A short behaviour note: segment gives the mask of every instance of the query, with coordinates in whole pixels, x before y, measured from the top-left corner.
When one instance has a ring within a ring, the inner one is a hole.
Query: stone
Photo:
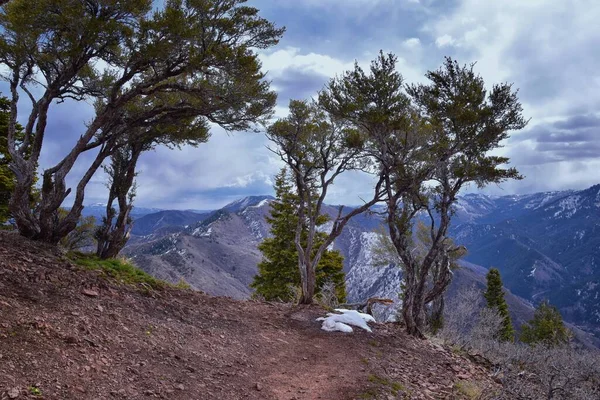
[[[90,289],[82,289],[81,292],[83,294],[90,297],[95,297],[99,296],[99,294],[96,290]]]
[[[19,397],[20,393],[19,389],[17,388],[13,388],[9,390],[7,394],[8,394],[9,399],[15,399]]]

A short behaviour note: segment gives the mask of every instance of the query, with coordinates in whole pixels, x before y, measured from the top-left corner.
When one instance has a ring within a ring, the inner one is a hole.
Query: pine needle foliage
[[[486,276],[487,282],[487,289],[484,295],[487,302],[487,307],[496,310],[502,319],[502,325],[499,334],[500,341],[513,342],[515,338],[515,332],[509,312],[507,304],[504,297],[503,286],[499,270],[495,268],[491,268]]]
[[[533,319],[526,324],[522,326],[522,330],[520,338],[521,341],[530,345],[541,344],[551,347],[555,347],[564,344],[568,343],[571,338],[571,333],[569,329],[565,327],[561,314],[556,307],[551,305],[546,300],[536,308]]]
[[[275,182],[276,200],[271,203],[271,212],[267,219],[271,226],[272,237],[266,239],[258,246],[263,255],[263,259],[258,266],[259,273],[255,277],[251,287],[255,289],[255,294],[269,301],[279,301],[290,302],[295,299],[297,291],[301,284],[298,262],[298,254],[294,240],[298,216],[297,217],[298,196],[294,193],[292,184],[285,168],[276,177]],[[326,250],[323,255],[317,267],[316,274],[316,294],[320,293],[321,288],[329,281],[334,283],[337,300],[342,303],[346,301],[345,276],[343,270],[343,257],[338,250]],[[325,233],[317,233],[316,248],[325,238]],[[328,221],[326,216],[321,216],[319,221],[321,225]]]

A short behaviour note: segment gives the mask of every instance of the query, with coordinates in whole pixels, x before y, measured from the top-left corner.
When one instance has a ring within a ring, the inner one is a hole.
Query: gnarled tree
[[[508,132],[526,126],[516,94],[508,84],[496,85],[488,95],[481,77],[475,74],[472,67],[463,67],[448,58],[440,70],[427,73],[432,84],[411,86],[405,91],[402,77],[396,70],[396,56],[381,54],[371,65],[370,74],[365,73],[358,65],[340,78],[332,80],[320,97],[320,104],[335,117],[346,121],[365,135],[366,147],[375,163],[386,193],[387,221],[391,240],[404,270],[403,315],[407,330],[412,335],[421,336],[426,321],[425,306],[443,294],[450,281],[449,267],[454,249],[449,246],[447,232],[458,193],[466,185],[472,182],[480,186],[490,183],[519,177],[517,170],[500,168],[508,159],[487,154],[507,138]],[[423,256],[418,256],[414,250],[413,227],[416,216],[424,213],[430,217],[429,229],[430,243]]]
[[[122,140],[127,132],[160,124],[178,124],[189,118],[204,119],[230,130],[245,130],[271,112],[276,96],[270,91],[254,50],[275,45],[283,31],[259,16],[255,8],[243,6],[244,0],[167,1],[162,9],[152,12],[150,0],[120,1],[94,0],[79,1],[55,0],[26,1],[13,0],[2,8],[0,20],[3,30],[0,42],[0,62],[9,68],[8,80],[11,88],[11,121],[9,125],[9,149],[17,181],[10,206],[21,234],[34,239],[56,243],[76,226],[83,207],[85,187],[105,159],[130,140]],[[96,99],[96,114],[75,145],[61,161],[44,171],[39,205],[33,210],[25,201],[25,194],[31,185],[42,147],[49,108],[53,101]],[[66,177],[81,154],[95,150],[96,156],[75,188],[73,207],[65,218],[56,218],[58,208],[71,192],[66,186]],[[25,143],[18,147],[13,139],[20,88],[32,102],[32,110],[25,128]],[[41,86],[44,90],[39,98],[35,98],[31,85]],[[22,151],[32,145],[31,157],[25,157]],[[99,64],[108,65],[102,72],[96,69]]]
[[[510,84],[495,84],[488,94],[482,78],[474,72],[473,66],[462,66],[448,57],[444,64],[440,69],[425,74],[431,83],[409,86],[408,92],[418,110],[420,118],[429,126],[428,161],[432,168],[427,180],[413,186],[400,202],[388,205],[388,222],[391,238],[403,263],[405,288],[402,312],[408,333],[421,337],[425,322],[425,306],[443,294],[450,282],[447,274],[437,274],[437,278],[430,284],[430,275],[438,261],[446,259],[447,269],[451,266],[447,254],[448,231],[453,213],[453,206],[461,189],[472,182],[481,188],[487,184],[522,178],[515,169],[501,167],[509,161],[506,157],[489,155],[489,152],[499,147],[501,141],[508,138],[510,131],[523,129],[527,123],[522,114],[522,107]],[[423,210],[430,216],[430,246],[425,256],[420,260],[415,257],[409,245],[413,217]]]
[[[273,151],[280,156],[290,169],[298,196],[298,217],[294,239],[298,253],[298,265],[300,272],[302,287],[302,296],[299,303],[308,304],[313,302],[316,280],[316,269],[325,251],[341,233],[343,228],[352,217],[367,210],[381,199],[380,183],[378,183],[373,196],[361,206],[344,213],[343,207],[339,208],[337,214],[331,221],[332,227],[321,240],[317,240],[319,220],[322,216],[323,205],[329,189],[339,175],[347,171],[361,169],[365,166],[362,145],[362,138],[359,132],[332,118],[316,104],[300,101],[290,101],[290,115],[286,118],[277,121],[268,128],[267,137],[277,145]]]

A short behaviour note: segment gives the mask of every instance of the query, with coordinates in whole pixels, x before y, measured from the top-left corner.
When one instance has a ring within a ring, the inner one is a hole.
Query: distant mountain
[[[170,210],[165,210],[143,216],[135,219],[132,231],[132,234],[142,236],[149,235],[161,229],[175,227],[184,227],[187,225],[191,225],[206,219],[209,215],[209,213],[200,214],[192,211]]]
[[[237,213],[243,211],[249,207],[261,207],[268,204],[275,197],[268,195],[262,195],[258,196],[249,196],[233,202],[224,206],[221,210],[226,212],[233,213]]]
[[[461,216],[463,222],[453,226],[452,233],[458,243],[465,245],[469,252],[464,259],[487,268],[494,266],[500,269],[505,285],[518,295],[536,302],[546,297],[559,307],[565,318],[588,328],[600,329],[600,185],[595,185],[585,190],[543,193],[525,196],[508,196],[485,199],[491,201],[490,212],[477,218]],[[481,195],[464,196],[461,202],[465,209],[472,204],[481,202]]]
[[[257,246],[268,233],[269,227],[265,217],[269,211],[270,196],[253,196],[230,204],[205,216],[200,221],[174,231],[156,232],[146,238],[135,238],[125,250],[126,254],[133,258],[134,262],[146,271],[160,278],[174,282],[184,279],[193,287],[211,294],[229,296],[235,298],[247,298],[251,293],[249,286],[257,270],[257,264],[262,258]]]
[[[95,203],[93,204],[89,204],[84,207],[82,214],[84,216],[94,216],[99,222],[102,217],[106,215],[106,204],[100,203]],[[134,219],[142,217],[149,214],[158,212],[163,210],[162,209],[156,208],[133,207],[131,215]]]
[[[600,184],[585,190],[541,193],[528,195],[496,197],[469,193],[459,199],[450,233],[456,242],[467,246],[464,268],[456,273],[454,286],[468,284],[482,284],[488,267],[500,268],[505,285],[511,292],[511,308],[517,321],[524,321],[530,317],[534,304],[546,298],[559,307],[565,319],[600,335]],[[234,202],[186,227],[154,230],[148,237],[132,239],[126,251],[140,267],[157,276],[173,281],[184,279],[194,287],[210,293],[241,298],[249,296],[251,292],[248,286],[256,272],[256,266],[262,257],[256,246],[270,233],[265,218],[269,211],[270,196],[251,196]],[[351,220],[333,246],[343,253],[349,301],[359,301],[374,295],[397,299],[402,277],[401,270],[394,266],[374,268],[372,261],[372,250],[376,240],[375,229],[382,225],[382,217],[376,213],[366,213]],[[324,212],[336,216],[340,206],[325,206]],[[383,211],[380,205],[372,211]],[[349,212],[352,207],[345,207],[343,212]],[[321,229],[328,230],[330,222]]]

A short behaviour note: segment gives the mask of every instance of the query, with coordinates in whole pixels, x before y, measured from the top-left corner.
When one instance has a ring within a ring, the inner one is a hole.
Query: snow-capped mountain
[[[534,303],[546,298],[558,306],[566,319],[590,329],[600,329],[600,184],[586,190],[540,193],[528,195],[495,197],[478,194],[467,194],[459,199],[451,231],[456,242],[467,246],[466,267],[458,271],[454,285],[477,281],[483,285],[486,268],[493,266],[500,269],[506,287],[516,295]],[[157,276],[175,282],[183,278],[194,287],[215,294],[244,298],[251,294],[249,286],[261,257],[256,247],[269,233],[269,226],[265,219],[269,212],[270,196],[252,196],[234,202],[188,226],[159,231],[149,236],[132,240],[126,251],[140,267]],[[358,216],[350,221],[333,246],[344,254],[349,301],[356,302],[375,296],[397,299],[402,277],[400,269],[394,266],[374,267],[371,253],[376,239],[375,231],[382,223],[382,218],[377,212]],[[339,206],[326,206],[324,211],[332,215],[337,214]],[[532,311],[529,305],[519,304],[514,308]]]
[[[546,298],[558,306],[565,317],[579,324],[600,327],[600,239],[600,185],[595,185],[585,190],[543,193],[516,197],[512,200],[506,197],[494,198],[495,206],[490,214],[454,225],[451,231],[457,242],[466,246],[469,252],[464,259],[487,268],[494,266],[500,269],[505,285],[518,295],[534,301]]]

